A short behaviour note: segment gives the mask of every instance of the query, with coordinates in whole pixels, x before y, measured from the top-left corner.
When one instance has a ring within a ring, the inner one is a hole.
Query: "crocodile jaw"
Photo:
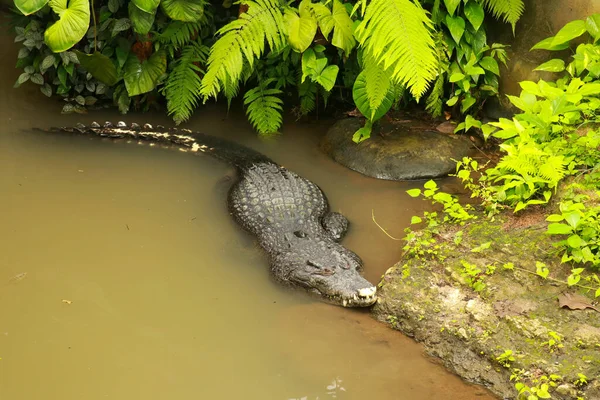
[[[340,293],[331,295],[329,294],[325,294],[316,289],[311,290],[315,295],[328,303],[349,308],[354,307],[368,307],[374,304],[377,300],[377,290],[375,286],[368,287],[362,288],[353,293]]]

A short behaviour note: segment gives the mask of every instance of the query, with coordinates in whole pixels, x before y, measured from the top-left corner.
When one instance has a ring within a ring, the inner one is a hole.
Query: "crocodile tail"
[[[74,127],[58,127],[50,128],[49,131],[96,136],[116,140],[120,139],[159,144],[178,147],[181,151],[196,153],[205,153],[238,167],[243,168],[255,163],[272,161],[262,154],[252,149],[225,139],[196,132],[186,129],[168,128],[158,125],[154,127],[149,124],[139,125],[135,123],[128,126],[123,121],[114,125],[108,121],[102,126],[95,122],[88,126],[79,123]]]

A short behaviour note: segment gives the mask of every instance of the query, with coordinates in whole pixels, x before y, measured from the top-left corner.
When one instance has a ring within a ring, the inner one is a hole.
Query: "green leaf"
[[[47,83],[40,87],[41,92],[46,96],[49,97],[53,96],[52,95],[52,87],[48,84]]]
[[[450,15],[446,15],[446,23],[450,31],[452,37],[457,44],[459,44],[465,30],[465,22],[463,18],[459,16],[453,17]]]
[[[548,276],[550,271],[549,270],[545,264],[538,261],[536,261],[536,274],[544,279],[546,279]]]
[[[433,190],[439,188],[434,180],[429,180],[424,184],[424,188],[426,189]]]
[[[345,5],[339,0],[333,0],[333,7],[332,17],[333,23],[333,36],[331,42],[334,46],[344,50],[347,56],[349,55],[356,43],[353,32],[353,23],[348,14]]]
[[[156,9],[153,13],[146,12],[135,6],[134,2],[130,2],[128,7],[129,17],[133,26],[134,31],[139,34],[144,35],[148,33],[152,27],[154,23]]]
[[[38,11],[44,7],[48,2],[48,0],[14,0],[14,4],[21,13],[25,15],[30,15]]]
[[[160,0],[131,0],[131,2],[141,10],[147,13],[149,13],[154,14],[160,2]]]
[[[119,0],[109,0],[108,3],[108,8],[111,13],[115,14],[118,10],[120,8],[120,4]]]
[[[586,25],[585,21],[581,20],[575,20],[566,24],[554,37],[552,41],[551,46],[557,46],[568,42],[571,40],[580,36],[586,32]]]
[[[593,14],[586,19],[586,29],[587,31],[594,39],[596,42],[600,37],[600,14]]]
[[[471,115],[467,115],[465,119],[465,131],[467,131],[473,127],[480,128],[481,128],[482,124],[481,121],[480,121],[476,119],[472,116]]]
[[[113,26],[112,31],[112,37],[117,36],[118,33],[128,30],[131,26],[131,21],[127,18],[122,18],[117,20],[116,20]]]
[[[412,216],[411,219],[411,224],[417,224],[422,222],[422,218],[421,218],[417,216]]]
[[[327,91],[331,91],[334,85],[340,68],[336,65],[329,65],[315,78],[316,82],[320,84]]]
[[[370,138],[371,133],[372,129],[372,124],[370,120],[366,120],[365,125],[357,130],[354,134],[352,139],[354,143],[359,143]]]
[[[551,214],[553,215],[549,215],[546,219],[546,221],[553,222],[559,222],[565,219],[564,218],[562,215],[555,214]]]
[[[541,41],[534,45],[530,50],[545,50],[556,51],[563,50],[569,47],[569,42],[558,45],[553,45],[553,42],[555,38],[556,37],[552,36]]]
[[[483,69],[484,69],[493,73],[498,76],[500,75],[499,67],[497,62],[494,58],[490,56],[485,56],[487,57],[483,57],[479,63]]]
[[[117,70],[110,58],[98,52],[94,52],[93,54],[86,54],[76,50],[75,52],[82,67],[95,78],[109,86],[112,86],[117,83],[119,79]]]
[[[476,31],[478,31],[484,20],[485,15],[483,7],[477,1],[471,1],[464,6],[464,14]]]
[[[70,0],[67,7],[67,0],[50,0],[49,5],[59,16],[59,20],[50,25],[46,30],[44,34],[44,39],[49,48],[56,53],[62,52],[72,47],[83,38],[88,29],[90,21],[90,6],[88,0]]]
[[[572,235],[567,239],[567,243],[570,247],[575,248],[580,248],[583,243],[583,241],[580,236],[576,235]]]
[[[566,221],[571,227],[575,228],[578,226],[581,219],[581,215],[578,212],[574,211],[576,212],[572,212],[565,214],[563,214]]]
[[[330,9],[322,3],[313,3],[315,4],[310,4],[310,8],[317,18],[318,24],[323,35],[327,39],[329,35],[333,29],[334,25]]]
[[[317,21],[311,17],[301,17],[293,11],[289,10],[285,15],[285,20],[287,28],[288,41],[294,50],[300,53],[304,52],[311,44],[317,31]]]
[[[449,82],[454,83],[459,81],[465,78],[465,75],[461,73],[453,73],[449,78]]]
[[[408,195],[414,198],[419,197],[421,194],[421,189],[417,188],[413,189],[411,189],[406,191]]]
[[[459,98],[458,96],[453,96],[453,97],[448,100],[447,99],[446,105],[450,107],[454,106],[457,102],[458,102]]]
[[[371,109],[367,90],[367,77],[364,70],[357,77],[353,86],[353,98],[356,105],[360,112],[372,122],[373,122],[383,117],[391,107],[394,99],[394,91],[392,85],[378,108],[374,111]]]
[[[492,242],[486,242],[484,243],[471,249],[471,252],[478,253],[480,253],[489,248],[490,248]]]
[[[565,69],[565,62],[561,59],[553,59],[549,61],[540,65],[533,70],[537,71],[560,72]]]
[[[445,3],[446,8],[451,16],[453,16],[457,7],[459,6],[462,0],[444,0],[444,5]]]
[[[164,12],[172,19],[187,22],[192,22],[199,21],[202,17],[204,13],[205,1],[203,0],[162,0],[160,4]]]
[[[464,113],[471,107],[476,103],[476,99],[474,97],[468,96],[464,99],[462,100],[461,105],[461,112]]]
[[[43,60],[40,66],[40,69],[44,71],[53,66],[56,60],[55,56],[53,55],[47,55]]]
[[[572,228],[568,225],[563,223],[552,223],[548,225],[548,228],[547,233],[550,234],[568,234],[572,232]]]
[[[148,92],[155,88],[159,78],[166,72],[166,56],[164,50],[160,50],[152,55],[148,60],[141,62],[134,53],[131,52],[124,67],[124,80],[128,95],[133,96]]]

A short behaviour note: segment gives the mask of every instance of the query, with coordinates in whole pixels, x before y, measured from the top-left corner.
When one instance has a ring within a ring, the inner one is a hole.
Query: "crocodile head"
[[[285,246],[287,250],[277,252],[272,259],[272,271],[276,279],[289,285],[304,289],[326,302],[347,307],[364,307],[372,305],[376,300],[376,287],[361,276],[362,262],[358,256],[338,243],[328,238],[293,237],[293,239],[287,239],[289,246]]]

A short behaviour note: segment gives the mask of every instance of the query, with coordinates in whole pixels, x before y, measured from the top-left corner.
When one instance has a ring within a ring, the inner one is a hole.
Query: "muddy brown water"
[[[34,133],[29,128],[106,119],[171,124],[161,113],[121,117],[114,111],[93,112],[88,115],[60,115],[60,102],[46,99],[33,84],[18,90],[11,87],[19,72],[13,69],[16,49],[5,35],[0,40],[0,372],[0,396],[1,400],[149,399],[384,399],[493,399],[485,390],[466,384],[423,355],[420,345],[372,320],[366,312],[324,305],[299,293],[282,290],[269,279],[265,257],[229,218],[224,201],[232,169],[213,159],[142,146],[110,143],[86,138]],[[372,208],[379,223],[399,238],[412,215],[428,205],[411,199],[404,192],[417,184],[385,182],[363,177],[333,163],[317,149],[318,138],[332,121],[307,124],[287,123],[282,138],[262,143],[254,134],[240,111],[227,113],[218,106],[199,110],[186,127],[211,134],[226,136],[260,150],[287,167],[321,185],[334,208],[350,218],[353,228],[344,243],[365,259],[365,276],[374,283],[401,255],[401,243],[387,238],[371,220]]]

